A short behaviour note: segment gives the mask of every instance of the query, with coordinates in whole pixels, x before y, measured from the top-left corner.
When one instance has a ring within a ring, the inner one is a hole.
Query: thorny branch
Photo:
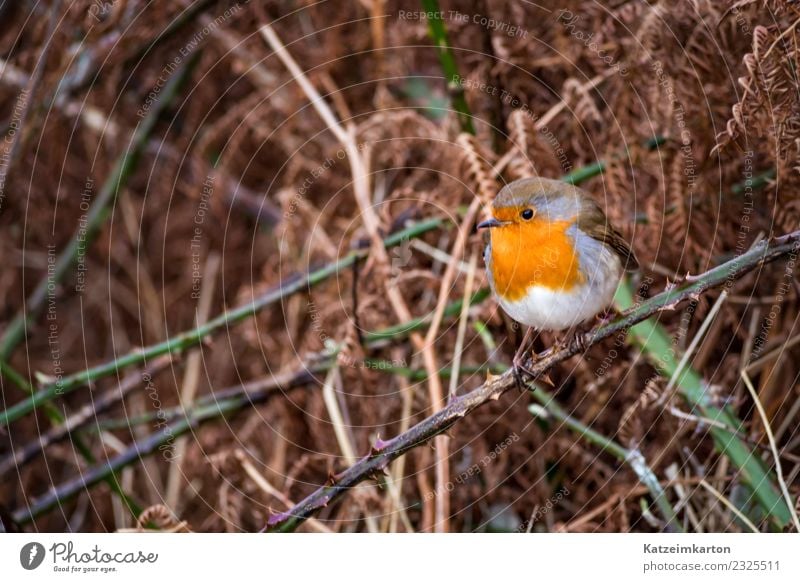
[[[510,370],[499,376],[489,376],[482,386],[462,396],[453,398],[447,406],[389,441],[377,440],[367,455],[286,512],[279,513],[269,518],[265,530],[270,531],[291,532],[306,520],[364,480],[374,478],[385,470],[392,461],[449,429],[453,425],[484,404],[497,399],[515,386],[514,372]],[[576,336],[569,345],[556,347],[535,356],[528,361],[527,367],[534,375],[531,381],[547,373],[549,369],[607,338],[627,329],[659,312],[672,310],[683,301],[694,298],[707,290],[738,278],[753,269],[790,253],[797,253],[800,249],[800,230],[774,240],[756,245],[749,251],[698,276],[682,286],[670,288],[632,308],[613,321]]]

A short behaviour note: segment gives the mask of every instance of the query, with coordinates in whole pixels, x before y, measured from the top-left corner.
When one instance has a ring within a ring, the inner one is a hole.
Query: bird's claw
[[[577,332],[571,339],[567,347],[574,346],[578,353],[582,353],[586,351],[589,346],[587,340],[586,334],[581,332]]]
[[[540,375],[532,371],[526,364],[524,354],[517,354],[512,361],[512,367],[513,373],[517,387],[521,392],[525,391],[529,389],[528,382],[532,380],[539,379]],[[545,375],[543,376],[550,385],[552,385],[552,381]]]
[[[512,360],[512,369],[516,385],[520,392],[524,391],[527,386],[523,375],[528,371],[524,364],[524,354],[517,353]]]

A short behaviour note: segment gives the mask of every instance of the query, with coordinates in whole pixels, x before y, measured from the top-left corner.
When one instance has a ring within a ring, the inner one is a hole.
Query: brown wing
[[[610,246],[620,257],[626,271],[634,271],[639,269],[639,264],[631,248],[622,236],[611,225],[603,213],[593,200],[585,205],[578,221],[578,227],[587,235]]]

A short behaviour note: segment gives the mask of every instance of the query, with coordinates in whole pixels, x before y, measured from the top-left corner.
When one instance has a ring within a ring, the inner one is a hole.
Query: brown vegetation
[[[7,331],[76,231],[86,228],[87,209],[172,77],[188,75],[151,133],[133,175],[125,177],[95,240],[84,247],[61,283],[48,288],[43,307],[7,360],[11,370],[2,377],[2,410],[26,398],[11,373],[36,386],[163,341],[360,248],[367,258],[284,298],[237,325],[228,326],[162,367],[150,360],[152,379],[127,367],[53,401],[66,418],[133,377],[138,387],[108,403],[76,432],[100,464],[162,429],[169,410],[181,402],[213,403],[213,395],[253,380],[269,383],[257,396],[132,460],[118,473],[120,488],[147,511],[137,520],[105,481],[85,488],[21,528],[93,531],[155,526],[179,531],[254,531],[368,452],[377,439],[394,436],[446,404],[451,378],[431,379],[430,371],[460,366],[456,389],[462,395],[510,360],[519,332],[489,297],[466,309],[443,310],[486,286],[475,220],[503,182],[527,175],[562,176],[606,160],[605,172],[583,182],[634,248],[644,269],[630,281],[646,297],[747,251],[755,242],[800,228],[800,98],[797,8],[790,2],[690,2],[442,3],[441,11],[461,78],[448,86],[420,4],[404,2],[308,2],[291,11],[281,2],[247,3],[211,1],[150,3],[115,0],[59,3],[30,15],[27,3],[3,3],[0,36],[0,256],[0,334]],[[417,448],[389,466],[389,478],[363,484],[301,527],[310,531],[502,530],[565,531],[660,531],[663,517],[634,470],[562,422],[530,414],[533,395],[514,392],[472,413],[429,447]],[[552,395],[571,418],[644,458],[688,531],[746,531],[730,504],[764,530],[775,527],[756,506],[729,458],[715,449],[706,422],[676,394],[672,382],[621,335],[554,369]],[[773,468],[767,432],[739,372],[746,370],[764,407],[781,456],[784,480],[795,500],[800,492],[798,295],[795,255],[738,279],[715,308],[721,291],[712,291],[659,317],[679,358],[687,349],[714,405],[728,405],[742,424],[739,437]],[[10,530],[30,502],[93,466],[71,437],[53,442],[0,480],[0,521]],[[54,422],[42,408],[0,428],[0,458],[39,438]],[[444,225],[384,250],[382,239],[430,217]],[[309,92],[262,32],[267,23],[322,101],[312,105]],[[433,313],[428,326],[381,339],[370,333]],[[463,91],[476,133],[467,135],[450,103]],[[554,337],[542,333],[536,347],[550,346]]]

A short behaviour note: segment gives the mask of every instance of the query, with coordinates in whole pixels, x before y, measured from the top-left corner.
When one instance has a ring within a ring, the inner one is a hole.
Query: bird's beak
[[[500,221],[493,217],[489,219],[482,222],[477,225],[476,229],[491,228],[501,226],[506,223]]]

